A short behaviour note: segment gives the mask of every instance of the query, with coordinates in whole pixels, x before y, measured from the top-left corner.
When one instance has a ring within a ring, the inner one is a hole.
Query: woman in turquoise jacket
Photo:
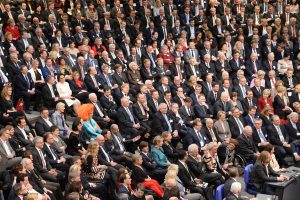
[[[162,147],[163,143],[163,138],[160,136],[156,136],[153,141],[153,145],[151,149],[151,153],[154,159],[157,164],[158,167],[163,168],[167,168],[170,164],[170,163],[165,155]]]

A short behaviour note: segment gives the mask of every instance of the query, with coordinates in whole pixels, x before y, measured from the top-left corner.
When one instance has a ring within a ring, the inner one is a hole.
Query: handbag
[[[19,111],[23,111],[24,109],[24,101],[21,97],[20,100],[19,98],[16,104],[16,110]]]

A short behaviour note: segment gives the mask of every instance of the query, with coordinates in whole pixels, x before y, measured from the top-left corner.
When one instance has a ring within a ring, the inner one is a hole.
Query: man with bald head
[[[259,155],[259,152],[257,148],[254,143],[252,135],[252,128],[249,126],[245,126],[244,131],[243,129],[243,134],[239,135],[240,136],[236,139],[239,141],[238,149],[237,150],[241,156],[245,159],[246,163],[247,164],[254,163]]]
[[[205,121],[205,126],[203,128],[203,132],[207,137],[209,141],[210,142],[214,142],[221,143],[222,141],[217,132],[216,128],[214,126],[214,122],[212,118],[207,118]]]

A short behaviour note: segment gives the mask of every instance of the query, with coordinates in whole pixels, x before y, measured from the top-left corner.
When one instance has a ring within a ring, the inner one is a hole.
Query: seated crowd
[[[0,186],[4,199],[33,200],[80,200],[84,199],[99,200],[177,200],[181,199],[196,200],[214,200],[217,186],[224,184],[224,196],[228,200],[241,198],[241,185],[238,178],[248,164],[253,164],[248,186],[259,193],[274,194],[274,189],[267,186],[266,182],[285,181],[290,178],[279,174],[291,165],[298,166],[300,159],[298,152],[300,145],[300,59],[299,0],[208,0],[140,0],[70,0],[54,1],[26,0],[18,1],[0,2],[0,38]],[[32,119],[32,111],[38,111],[39,117]]]

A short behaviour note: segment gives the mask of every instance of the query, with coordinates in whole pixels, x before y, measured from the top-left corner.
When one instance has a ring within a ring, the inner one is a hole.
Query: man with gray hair
[[[241,183],[237,182],[233,182],[230,189],[230,193],[226,196],[226,199],[230,200],[228,199],[233,200],[240,199],[240,195],[242,187]]]
[[[53,168],[52,167],[48,161],[43,150],[44,143],[43,138],[44,137],[36,136],[34,139],[33,144],[34,142],[34,147],[32,150],[32,155],[33,159],[32,159],[34,167],[36,170],[41,176],[41,177],[47,181],[55,182],[55,183],[59,182],[63,187],[65,185],[64,178],[64,173]]]
[[[3,128],[3,129],[0,130],[0,154],[1,154],[0,158],[1,170],[0,170],[1,172],[4,167],[4,169],[9,168],[15,166],[19,164],[21,160],[21,157],[16,157],[16,153],[11,146],[9,142],[9,136],[10,138],[9,131],[9,130]]]
[[[188,167],[191,171],[197,178],[201,178],[203,176],[203,172],[202,170],[204,166],[204,163],[202,162],[202,158],[200,154],[199,153],[199,148],[197,144],[190,144],[188,147],[188,155],[189,155],[187,160],[186,163]]]
[[[26,171],[26,173],[28,176],[29,182],[32,186],[33,189],[39,193],[45,195],[49,195],[51,199],[56,199],[58,200],[63,198],[62,195],[61,188],[59,184],[54,182],[50,182],[43,179],[40,175],[35,168],[32,160],[28,158],[23,158],[21,162],[21,164]]]
[[[254,163],[259,155],[259,152],[257,148],[254,143],[252,135],[252,128],[249,126],[245,126],[245,127],[243,130],[243,134],[239,135],[237,139],[239,141],[239,145],[238,146],[237,151],[245,160],[246,164]]]
[[[173,118],[168,114],[168,107],[166,103],[162,103],[157,107],[159,107],[159,111],[155,114],[153,118],[151,130],[152,134],[153,137],[157,135],[159,135],[163,133],[161,132],[167,131],[173,134],[177,132],[177,124]]]
[[[94,105],[94,109],[93,118],[101,128],[109,129],[107,128],[111,127],[109,126],[115,122],[110,118],[108,114],[102,106],[98,100],[97,95],[94,93],[90,93],[89,95],[89,99],[92,104]]]

